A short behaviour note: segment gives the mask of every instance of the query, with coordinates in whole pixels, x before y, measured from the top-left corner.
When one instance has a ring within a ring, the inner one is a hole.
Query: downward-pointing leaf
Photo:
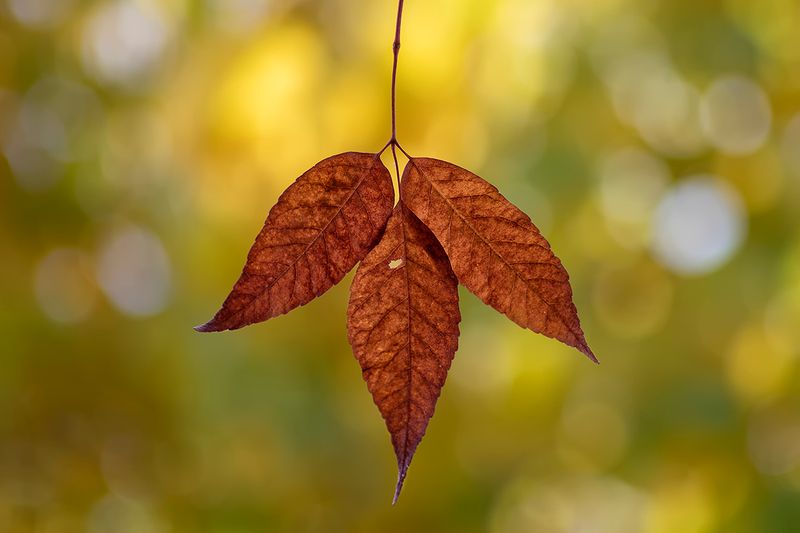
[[[363,376],[374,399],[386,422],[398,461],[399,474],[395,495],[395,502],[399,495],[412,457],[426,430],[458,344],[460,314],[458,304],[457,280],[450,267],[444,251],[431,233],[401,201],[395,208],[381,241],[360,265],[352,286],[348,314],[349,339],[363,372]]]
[[[283,314],[314,299],[340,281],[369,251],[381,235],[394,203],[394,191],[389,172],[375,154],[349,152],[325,159],[303,174],[282,195],[270,212],[265,224],[250,251],[242,274],[213,320],[195,329],[206,332],[236,329]]]
[[[506,315],[517,324],[556,339],[579,350],[592,360],[597,361],[585,339],[573,300],[568,274],[528,216],[502,196],[495,187],[473,173],[447,162],[428,158],[413,158],[407,164],[401,185],[402,197],[406,204],[433,233],[444,248],[459,281],[486,303]]]

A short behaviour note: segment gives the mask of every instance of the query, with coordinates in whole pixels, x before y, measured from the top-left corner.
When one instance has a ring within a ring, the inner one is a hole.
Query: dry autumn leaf
[[[326,292],[362,259],[352,287],[348,313],[348,335],[365,380],[391,435],[399,470],[394,500],[399,496],[412,458],[426,431],[458,345],[459,327],[458,280],[487,303],[519,324],[573,346],[597,362],[581,331],[567,272],[529,218],[480,177],[447,162],[409,156],[397,141],[396,81],[404,0],[398,0],[391,88],[392,136],[378,154],[346,153],[326,159],[305,173],[280,197],[250,251],[242,275],[213,319],[195,329],[205,332],[235,329],[283,314]],[[393,210],[394,192],[390,174],[379,158],[389,147],[399,179],[398,149],[410,159],[400,184],[401,200]]]
[[[249,253],[241,276],[212,320],[196,328],[201,333],[236,329],[286,313],[324,293],[343,278],[370,250],[381,235],[394,204],[394,192],[391,176],[376,154],[349,152],[325,159],[299,177],[281,196],[273,208]]]
[[[450,163],[430,158],[411,158],[406,166],[401,185],[401,199],[433,233],[442,245],[460,282],[487,304],[502,312],[519,325],[558,340],[579,350],[592,360],[598,362],[585,339],[573,301],[568,273],[528,216],[500,194],[496,188],[475,174]]]
[[[413,455],[426,430],[458,345],[460,314],[458,303],[457,281],[443,249],[431,233],[401,201],[395,208],[381,240],[360,264],[352,286],[348,312],[349,339],[363,372],[363,376],[389,430],[397,459],[399,472],[395,495],[397,500]]]

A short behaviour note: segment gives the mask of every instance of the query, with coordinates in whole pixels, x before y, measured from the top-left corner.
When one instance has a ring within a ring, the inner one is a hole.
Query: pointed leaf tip
[[[195,331],[203,333],[215,332],[220,331],[214,327],[214,321],[213,319],[205,323],[192,327]]]
[[[348,336],[368,388],[386,423],[397,458],[399,472],[394,501],[398,498],[412,457],[427,428],[458,345],[460,315],[457,282],[443,249],[434,236],[401,200],[395,208],[380,242],[361,263],[352,284],[348,312]]]
[[[578,348],[578,350],[588,357],[590,360],[596,364],[600,364],[600,362],[595,355],[588,345],[584,344]]]
[[[392,505],[396,505],[403,487],[405,479],[407,474],[408,468],[408,464],[400,467],[398,474],[398,478],[393,498]]]

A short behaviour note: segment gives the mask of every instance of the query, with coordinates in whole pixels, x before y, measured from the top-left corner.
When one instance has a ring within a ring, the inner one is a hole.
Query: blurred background
[[[4,532],[108,532],[395,531],[645,533],[775,532],[800,530],[800,9],[797,0],[408,0],[398,87],[400,140],[411,154],[446,158],[486,177],[533,218],[570,271],[584,328],[601,366],[554,341],[522,330],[462,290],[462,341],[437,411],[412,465],[399,505],[390,507],[397,468],[389,439],[347,343],[344,320],[350,277],[323,297],[289,315],[233,333],[200,336],[190,328],[211,318],[241,270],[247,250],[280,192],[315,161],[346,150],[377,151],[389,138],[389,80],[396,1],[386,0],[0,0],[0,530]]]

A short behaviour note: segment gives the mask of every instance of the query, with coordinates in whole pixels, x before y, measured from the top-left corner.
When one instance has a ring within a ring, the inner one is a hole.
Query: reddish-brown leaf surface
[[[314,299],[340,281],[369,251],[380,237],[394,204],[394,190],[389,172],[375,154],[349,152],[325,159],[303,174],[281,196],[270,212],[264,226],[251,249],[241,276],[213,320],[195,329],[205,332],[235,329],[283,314]]]
[[[473,173],[447,162],[428,158],[412,158],[404,171],[401,187],[404,202],[433,233],[444,248],[459,281],[486,303],[505,314],[517,324],[556,339],[579,350],[592,360],[597,361],[585,339],[573,300],[568,274],[528,216],[502,196],[495,187]]]
[[[433,235],[401,201],[395,208],[380,242],[360,265],[352,285],[348,314],[349,339],[363,372],[363,376],[389,430],[398,462],[399,474],[395,495],[397,499],[413,455],[424,434],[458,345],[460,314],[458,304],[457,280],[451,269],[444,251]]]

